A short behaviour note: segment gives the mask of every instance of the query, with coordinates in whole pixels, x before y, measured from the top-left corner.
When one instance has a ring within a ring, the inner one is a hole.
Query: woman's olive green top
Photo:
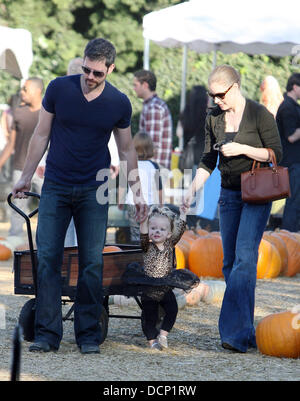
[[[225,133],[225,115],[226,111],[222,111],[217,105],[209,111],[206,119],[205,138],[205,148],[199,167],[203,168],[210,173],[215,169],[219,155],[219,160],[218,167],[221,173],[221,186],[225,188],[240,190],[241,186],[240,176],[242,172],[249,171],[254,160],[244,155],[227,157],[213,148],[214,144],[227,142],[232,139],[232,133]],[[278,163],[282,156],[282,151],[281,142],[276,122],[272,114],[262,105],[247,98],[245,107],[238,131],[232,141],[258,148],[271,148],[274,152]],[[261,163],[261,167],[269,165],[266,163]]]

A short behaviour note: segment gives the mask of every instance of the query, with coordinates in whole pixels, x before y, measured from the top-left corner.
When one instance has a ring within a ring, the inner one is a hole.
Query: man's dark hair
[[[288,80],[286,87],[287,92],[292,91],[294,85],[300,86],[300,73],[293,73]]]
[[[101,61],[105,60],[105,64],[107,68],[112,64],[113,64],[116,56],[116,51],[114,46],[108,40],[101,38],[96,38],[88,42],[84,51],[84,58],[86,57],[93,61],[97,60]]]
[[[148,70],[140,70],[136,72],[135,71],[134,75],[137,80],[141,83],[147,82],[150,90],[153,91],[155,91],[157,82],[156,77],[154,73]]]

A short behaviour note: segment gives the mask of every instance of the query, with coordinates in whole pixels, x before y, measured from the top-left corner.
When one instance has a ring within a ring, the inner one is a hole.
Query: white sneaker
[[[158,337],[158,341],[161,346],[161,347],[166,348],[168,348],[168,344],[167,337],[163,335],[160,334]]]
[[[159,342],[158,340],[155,340],[150,347],[150,349],[155,350],[157,350],[162,351],[162,347]]]

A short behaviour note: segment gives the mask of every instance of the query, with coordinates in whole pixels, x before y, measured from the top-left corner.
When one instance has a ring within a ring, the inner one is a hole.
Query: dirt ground
[[[110,318],[107,338],[101,347],[101,355],[81,355],[74,341],[73,324],[70,320],[64,323],[64,336],[59,350],[55,353],[35,354],[28,352],[29,342],[22,341],[21,373],[20,380],[27,381],[195,381],[298,381],[300,377],[300,360],[270,357],[262,355],[256,350],[251,350],[244,354],[233,353],[222,348],[220,344],[218,329],[218,319],[221,303],[208,304],[201,302],[198,306],[181,308],[174,328],[169,337],[169,348],[162,352],[155,352],[148,349],[141,327],[140,320],[132,319]],[[13,259],[0,263],[0,312],[5,311],[5,324],[0,322],[0,381],[10,380],[10,371],[12,356],[12,336],[21,308],[30,297],[26,296],[14,295],[12,266]],[[256,294],[255,324],[267,314],[286,310],[300,304],[300,274],[293,278],[281,277],[271,280],[258,280]],[[111,305],[110,314],[140,315],[139,306],[121,307]],[[0,235],[5,235],[5,227],[0,227]],[[65,312],[69,309],[69,305],[63,307]]]

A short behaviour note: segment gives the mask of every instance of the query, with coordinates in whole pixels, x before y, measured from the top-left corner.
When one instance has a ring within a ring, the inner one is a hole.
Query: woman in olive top
[[[235,69],[227,65],[223,65],[215,68],[209,77],[208,84],[210,94],[217,106],[211,109],[206,120],[205,149],[194,179],[184,199],[184,206],[190,206],[196,191],[202,187],[216,166],[219,155],[218,167],[221,173],[221,190],[219,202],[220,224],[224,255],[223,264],[223,272],[226,283],[226,288],[219,320],[219,328],[222,346],[233,351],[246,352],[249,347],[256,347],[254,321],[254,308],[256,277],[256,268],[258,256],[258,248],[270,213],[271,203],[259,204],[247,204],[241,200],[241,173],[250,170],[254,159],[261,162],[261,166],[267,165],[269,156],[267,148],[273,149],[278,163],[282,155],[281,144],[276,123],[272,114],[263,106],[251,100],[244,98],[240,90],[240,75]]]

